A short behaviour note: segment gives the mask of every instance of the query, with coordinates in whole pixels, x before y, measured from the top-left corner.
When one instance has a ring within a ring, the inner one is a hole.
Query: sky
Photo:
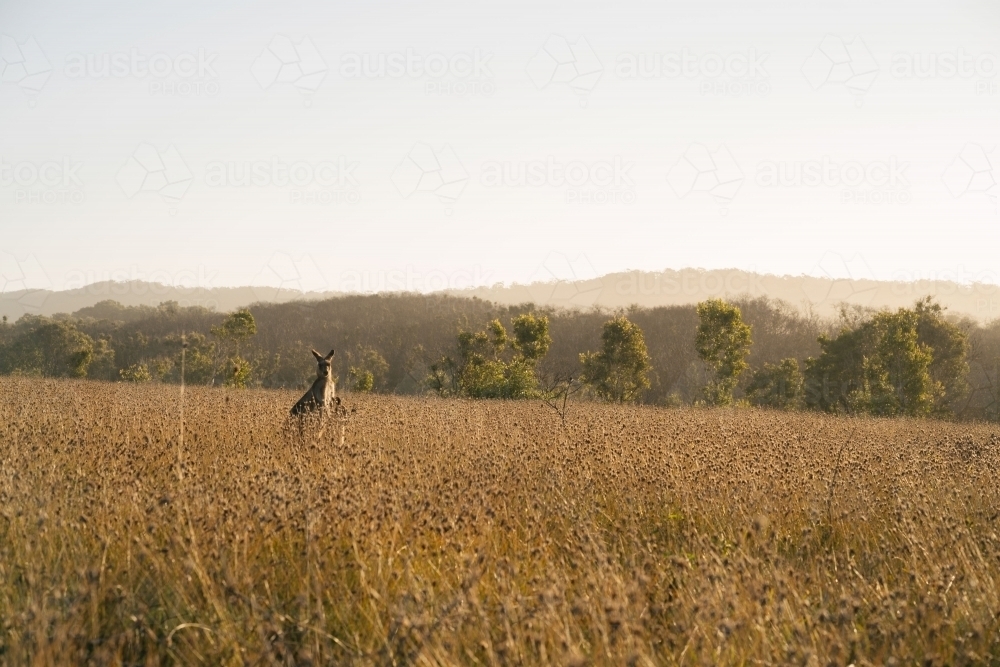
[[[1000,3],[982,2],[465,2],[88,2],[7,0],[0,10],[0,293],[27,288],[71,289],[102,280],[150,280],[187,287],[267,285],[306,290],[444,289],[548,279],[583,279],[626,269],[735,268],[766,273],[862,279],[1000,282],[998,188],[1000,165]]]

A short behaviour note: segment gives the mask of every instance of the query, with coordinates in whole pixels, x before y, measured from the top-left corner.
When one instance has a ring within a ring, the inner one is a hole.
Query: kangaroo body
[[[299,415],[316,410],[325,411],[335,406],[339,401],[335,395],[335,382],[332,375],[331,362],[336,351],[332,350],[325,357],[316,351],[311,350],[318,362],[317,377],[310,388],[291,409],[291,415]]]

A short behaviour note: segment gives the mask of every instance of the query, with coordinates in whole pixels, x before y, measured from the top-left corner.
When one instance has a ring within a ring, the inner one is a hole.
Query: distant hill
[[[222,312],[230,311],[257,302],[280,303],[296,300],[321,300],[341,295],[333,292],[302,292],[268,287],[202,288],[173,287],[161,284],[141,281],[120,282],[104,281],[76,289],[60,291],[40,290],[25,290],[0,294],[0,314],[14,321],[25,313],[47,315],[59,313],[72,313],[92,306],[103,301],[112,300],[127,306],[155,306],[166,301],[176,301],[182,306],[202,306]]]
[[[692,304],[713,297],[725,298],[747,295],[781,300],[803,312],[812,312],[824,318],[835,316],[841,303],[878,308],[894,308],[911,305],[920,297],[931,295],[952,314],[967,316],[979,322],[985,322],[1000,318],[1000,285],[985,283],[961,284],[949,281],[888,281],[823,278],[808,276],[778,276],[731,269],[720,270],[684,269],[659,272],[632,271],[608,274],[588,280],[539,282],[530,284],[448,291],[454,295],[474,296],[502,304],[534,303],[554,306],[586,309],[591,307],[616,308],[635,304],[645,307]]]
[[[711,297],[762,296],[782,300],[802,312],[812,312],[822,317],[833,317],[841,303],[879,308],[908,306],[922,296],[931,295],[954,315],[967,316],[981,323],[1000,318],[1000,286],[986,283],[963,284],[947,281],[890,282],[867,279],[840,279],[805,276],[777,276],[737,270],[682,269],[659,272],[620,272],[585,280],[557,280],[460,290],[444,290],[446,294],[463,297],[475,297],[505,305],[531,302],[543,306],[584,309],[625,307],[635,304],[646,307],[692,304]],[[228,311],[257,302],[280,303],[296,300],[320,300],[345,295],[338,292],[304,292],[266,287],[200,288],[171,287],[156,283],[134,282],[102,282],[67,291],[27,290],[0,294],[0,314],[14,320],[26,313],[49,315],[75,312],[109,299],[127,306],[145,305],[155,306],[164,301],[177,301],[182,306],[199,305],[220,311]]]

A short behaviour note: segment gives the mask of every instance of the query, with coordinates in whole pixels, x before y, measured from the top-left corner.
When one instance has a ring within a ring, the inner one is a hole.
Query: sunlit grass
[[[1000,664],[1000,541],[998,537],[1000,441],[993,426],[906,420],[847,420],[814,414],[572,405],[565,425],[550,408],[533,402],[475,402],[350,395],[344,446],[337,446],[338,429],[291,429],[285,417],[297,394],[196,388],[187,393],[185,442],[179,443],[179,396],[177,387],[4,379],[0,382],[0,664],[153,663],[523,664],[887,664]]]

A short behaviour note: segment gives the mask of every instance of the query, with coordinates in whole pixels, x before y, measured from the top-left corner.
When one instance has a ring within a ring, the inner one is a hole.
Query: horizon
[[[192,273],[180,271],[178,283],[168,283],[153,279],[156,275],[128,278],[106,277],[86,283],[65,285],[61,288],[30,287],[18,290],[0,291],[0,297],[21,292],[42,291],[57,293],[84,290],[97,286],[141,284],[158,286],[179,291],[271,288],[283,293],[316,294],[388,294],[397,293],[428,294],[524,287],[536,284],[581,283],[621,275],[637,274],[696,273],[744,273],[761,277],[783,280],[809,279],[836,282],[870,282],[892,284],[946,284],[964,287],[1000,287],[1000,272],[989,271],[979,274],[965,273],[957,276],[947,272],[939,276],[910,278],[905,276],[893,278],[881,278],[870,275],[855,277],[849,273],[840,275],[808,273],[773,273],[730,267],[709,268],[692,266],[683,268],[645,269],[629,268],[581,278],[538,275],[536,279],[525,282],[513,281],[475,284],[468,286],[452,286],[436,287],[430,283],[427,289],[370,289],[354,290],[331,287],[324,289],[304,289],[282,283],[200,284]],[[381,275],[391,281],[393,272],[388,270]],[[194,283],[187,281],[188,275],[195,279]],[[355,281],[367,285],[362,278]]]
[[[502,307],[532,303],[542,309],[614,311],[635,306],[641,309],[691,305],[712,297],[733,300],[765,298],[772,303],[781,303],[801,313],[835,319],[842,306],[859,307],[873,311],[912,307],[915,302],[928,296],[955,317],[967,317],[983,325],[1000,319],[1000,285],[993,283],[961,283],[945,280],[889,281],[750,273],[737,269],[693,269],[653,271],[621,271],[579,281],[551,280],[463,288],[443,287],[428,290],[408,289],[404,283],[375,289],[302,291],[292,286],[279,287],[256,285],[213,287],[177,285],[140,281],[103,281],[61,291],[29,290],[0,294],[0,313],[15,321],[24,315],[69,315],[109,300],[128,307],[154,307],[170,301],[183,306],[201,306],[220,312],[230,312],[256,304],[280,304],[294,302],[316,302],[355,296],[446,296],[463,299],[478,298]]]

